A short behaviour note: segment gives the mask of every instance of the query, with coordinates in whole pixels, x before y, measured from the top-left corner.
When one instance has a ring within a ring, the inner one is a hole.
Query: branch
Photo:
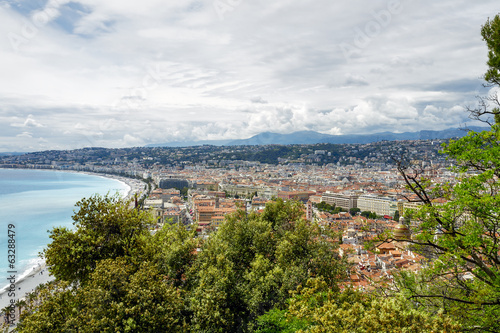
[[[407,299],[422,298],[440,298],[448,300],[462,303],[467,304],[482,305],[480,306],[487,305],[500,305],[500,300],[499,300],[492,302],[477,302],[469,301],[457,298],[447,296],[443,295],[413,295],[415,296],[411,296]]]

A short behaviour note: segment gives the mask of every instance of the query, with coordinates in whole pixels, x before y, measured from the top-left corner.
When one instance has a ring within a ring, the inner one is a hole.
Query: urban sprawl
[[[241,208],[248,212],[262,210],[267,202],[275,198],[301,201],[304,205],[305,218],[340,232],[340,254],[348,257],[354,268],[350,277],[350,283],[358,288],[370,289],[373,281],[391,278],[391,270],[402,268],[416,271],[430,259],[413,252],[406,241],[380,242],[373,251],[366,250],[364,244],[386,230],[394,230],[394,237],[408,236],[412,221],[402,224],[397,220],[409,209],[417,209],[420,203],[405,188],[402,178],[397,169],[397,162],[403,163],[410,173],[421,172],[439,183],[453,182],[455,175],[448,169],[452,162],[438,152],[444,140],[417,140],[413,141],[385,141],[368,144],[316,144],[312,145],[212,146],[108,149],[104,148],[89,148],[67,151],[47,151],[0,157],[0,167],[66,170],[97,173],[138,179],[144,182],[140,193],[144,193],[140,201],[144,208],[150,208],[157,218],[158,226],[167,223],[197,224],[200,235],[206,237],[223,223],[225,216]]]

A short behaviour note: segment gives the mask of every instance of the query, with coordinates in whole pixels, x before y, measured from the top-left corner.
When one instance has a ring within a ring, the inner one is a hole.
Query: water
[[[0,169],[0,290],[7,284],[8,271],[15,271],[18,280],[27,274],[42,261],[38,255],[50,241],[48,231],[57,226],[64,226],[73,229],[72,218],[76,202],[97,193],[104,195],[108,193],[113,194],[117,192],[124,196],[130,188],[120,181],[102,177],[76,173],[35,170],[7,169]],[[15,231],[15,236],[11,236],[15,241],[15,258],[14,269],[9,267],[8,256],[9,225],[11,230]]]

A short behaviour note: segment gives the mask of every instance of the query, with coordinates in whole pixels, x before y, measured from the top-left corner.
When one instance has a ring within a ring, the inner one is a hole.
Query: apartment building
[[[357,207],[362,211],[368,211],[376,213],[378,215],[383,215],[394,216],[395,211],[398,210],[398,206],[397,202],[394,198],[381,196],[377,196],[372,194],[365,194],[367,195],[362,195],[358,197],[357,203]]]
[[[321,201],[331,205],[335,205],[336,207],[340,207],[347,210],[357,207],[358,203],[357,202],[359,196],[352,193],[335,193],[327,191],[327,192],[323,193],[321,197]]]

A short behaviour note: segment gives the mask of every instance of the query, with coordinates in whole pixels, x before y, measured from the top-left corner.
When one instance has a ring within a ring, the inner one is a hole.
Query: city
[[[223,223],[225,215],[240,209],[260,212],[270,200],[277,199],[302,201],[306,218],[341,234],[339,252],[353,264],[349,284],[365,290],[373,287],[373,283],[392,278],[391,270],[403,268],[417,271],[429,259],[413,252],[406,242],[379,242],[376,249],[368,251],[365,245],[383,232],[409,228],[400,224],[399,217],[404,215],[405,211],[418,209],[419,203],[404,186],[402,178],[397,169],[397,162],[405,161],[410,171],[423,171],[437,183],[453,182],[456,176],[448,169],[452,162],[438,152],[445,140],[410,140],[406,141],[385,141],[368,144],[341,144],[238,146],[219,147],[205,146],[170,148],[136,148],[120,149],[88,148],[70,151],[48,151],[1,157],[0,167],[63,170],[97,173],[136,179],[135,189],[144,208],[152,211],[159,226],[168,223],[196,224],[200,235],[205,237]],[[318,209],[320,203],[326,204],[337,211]],[[145,182],[151,184],[150,191],[140,191]],[[409,227],[415,221],[406,221]]]

